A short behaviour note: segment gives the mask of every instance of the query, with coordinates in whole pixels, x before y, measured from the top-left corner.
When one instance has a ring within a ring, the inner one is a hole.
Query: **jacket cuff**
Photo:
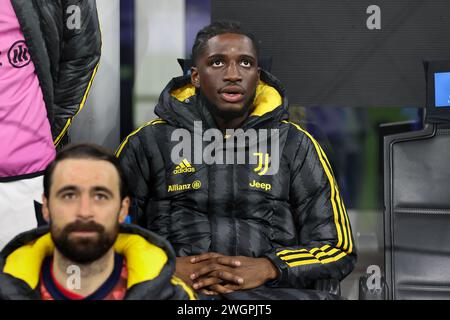
[[[273,252],[268,254],[264,255],[264,257],[270,260],[275,266],[278,270],[279,275],[276,279],[270,280],[265,283],[266,286],[273,287],[279,287],[287,284],[288,282],[288,265],[283,261]]]

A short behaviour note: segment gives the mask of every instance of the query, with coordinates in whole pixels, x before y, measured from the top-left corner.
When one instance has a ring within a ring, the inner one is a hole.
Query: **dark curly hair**
[[[255,37],[252,33],[248,32],[242,28],[240,22],[226,20],[222,20],[214,22],[200,30],[197,34],[192,50],[192,62],[195,66],[199,56],[204,50],[209,39],[219,35],[227,33],[238,34],[246,36],[251,39],[258,58],[259,56],[259,46],[257,41]]]

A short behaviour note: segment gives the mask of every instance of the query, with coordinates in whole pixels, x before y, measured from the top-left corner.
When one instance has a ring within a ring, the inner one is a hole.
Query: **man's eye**
[[[252,66],[252,65],[251,61],[245,59],[243,60],[242,60],[240,64],[244,67],[248,67],[247,68]]]
[[[95,200],[107,200],[109,197],[105,194],[99,193],[101,194],[95,194]]]
[[[212,66],[215,67],[220,67],[224,65],[222,61],[220,60],[215,60],[212,62]]]
[[[75,199],[76,195],[75,193],[66,193],[62,195],[62,198],[65,200],[71,200]]]

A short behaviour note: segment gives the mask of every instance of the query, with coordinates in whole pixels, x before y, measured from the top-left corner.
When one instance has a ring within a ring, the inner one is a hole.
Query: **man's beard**
[[[73,262],[81,264],[89,264],[103,257],[111,248],[114,244],[117,238],[119,230],[119,223],[117,222],[113,230],[107,232],[103,226],[94,222],[95,221],[83,222],[78,220],[61,229],[56,227],[50,222],[51,235],[57,249],[63,256]],[[96,232],[98,236],[92,237],[85,237],[76,239],[70,238],[70,234],[75,231],[80,231]]]

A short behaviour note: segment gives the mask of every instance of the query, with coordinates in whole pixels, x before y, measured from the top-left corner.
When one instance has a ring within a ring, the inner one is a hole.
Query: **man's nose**
[[[233,62],[229,64],[229,65],[226,69],[225,77],[224,77],[226,81],[235,82],[243,80],[238,67],[238,65],[234,62]]]
[[[86,219],[86,218],[90,218],[93,216],[91,199],[90,198],[88,195],[84,195],[80,197],[80,205],[77,214],[78,217]]]

